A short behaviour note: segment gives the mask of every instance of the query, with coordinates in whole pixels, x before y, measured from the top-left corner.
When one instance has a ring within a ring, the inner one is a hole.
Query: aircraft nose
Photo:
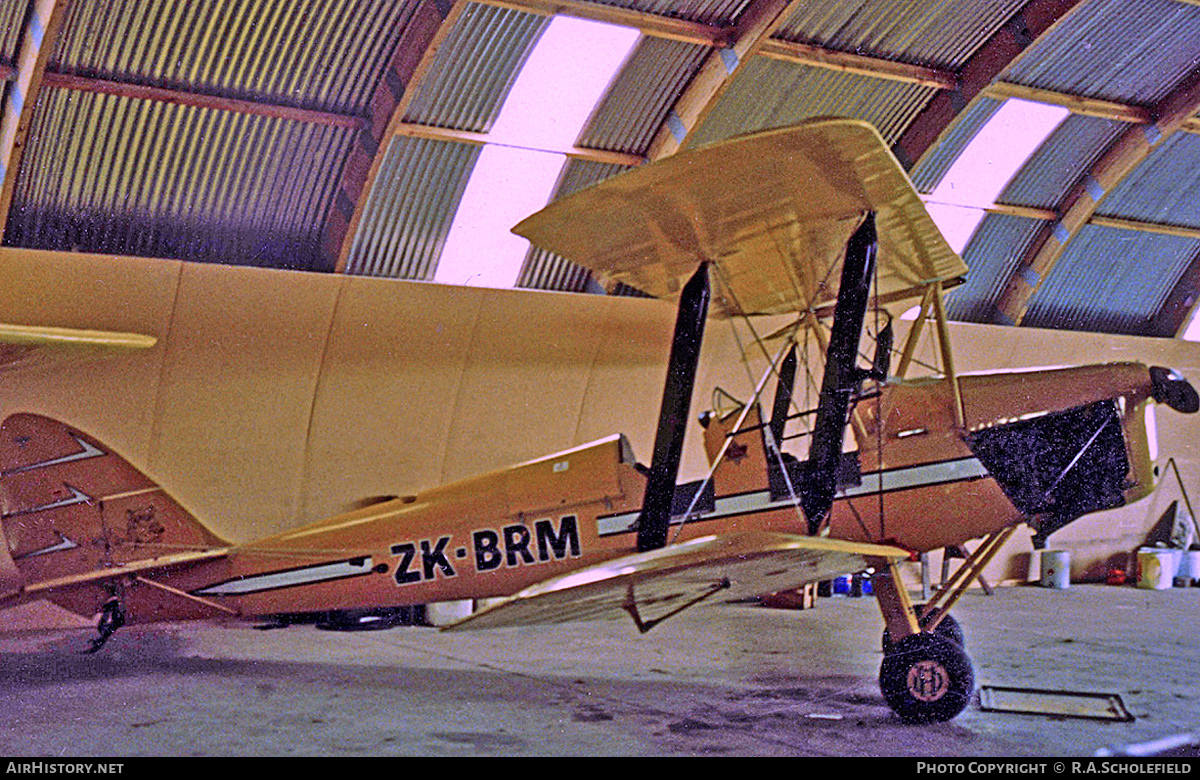
[[[1172,369],[1161,367],[1151,367],[1149,371],[1152,383],[1152,396],[1156,401],[1166,404],[1175,410],[1184,413],[1194,413],[1200,410],[1200,396],[1190,382],[1180,374]]]

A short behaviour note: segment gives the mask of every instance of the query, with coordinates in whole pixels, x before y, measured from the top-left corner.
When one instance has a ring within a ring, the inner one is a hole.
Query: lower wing
[[[713,599],[730,600],[785,590],[870,568],[873,560],[895,561],[910,557],[902,548],[818,537],[765,532],[744,532],[702,538],[612,560],[534,585],[447,627],[451,630],[546,624],[630,616],[642,632],[687,608]]]

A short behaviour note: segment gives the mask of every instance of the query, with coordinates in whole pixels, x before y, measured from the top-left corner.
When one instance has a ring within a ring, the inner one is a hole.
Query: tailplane
[[[202,551],[224,546],[224,542],[209,531],[152,480],[100,442],[59,421],[35,414],[14,414],[0,424],[0,600],[6,600],[39,583],[96,572],[118,566],[174,554]],[[62,606],[87,616],[99,606],[91,602],[96,598],[69,590],[48,597]]]

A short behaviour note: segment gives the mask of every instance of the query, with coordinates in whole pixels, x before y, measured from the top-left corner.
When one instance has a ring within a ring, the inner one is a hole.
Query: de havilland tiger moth
[[[301,614],[377,611],[465,598],[491,600],[450,631],[620,617],[644,632],[685,608],[777,592],[869,569],[886,629],[879,684],[887,704],[907,722],[946,721],[963,711],[974,691],[974,674],[949,608],[1019,526],[1033,527],[1035,544],[1082,515],[1137,501],[1155,487],[1144,412],[1152,403],[1193,414],[1200,401],[1189,382],[1172,370],[1130,362],[1022,372],[958,375],[948,340],[942,293],[966,273],[878,132],[862,121],[819,119],[679,153],[558,200],[513,229],[537,245],[583,265],[605,284],[623,283],[679,304],[651,462],[642,466],[623,435],[358,509],[253,542],[233,546],[210,531],[137,467],[73,424],[30,413],[12,413],[0,427],[0,608],[43,598],[82,616],[98,616],[97,650],[124,623],[225,617],[293,619]],[[745,319],[769,365],[748,400],[714,392],[714,408],[699,415],[709,469],[702,479],[679,484],[679,470],[706,321],[711,317]],[[134,334],[0,325],[0,361],[14,361],[37,349],[143,349],[155,339]],[[900,580],[897,563],[978,538],[984,541],[929,604],[914,605]],[[905,379],[927,320],[932,324],[942,367],[931,377]],[[824,359],[815,408],[801,409],[797,375],[809,375],[810,338]],[[890,311],[917,301],[921,310],[902,347],[893,351]],[[753,322],[770,314],[790,323],[758,337]],[[863,334],[874,321],[874,359],[859,357]]]

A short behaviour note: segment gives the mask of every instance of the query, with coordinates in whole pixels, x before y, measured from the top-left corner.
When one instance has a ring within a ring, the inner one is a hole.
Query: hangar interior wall
[[[643,460],[650,456],[674,314],[671,304],[646,299],[476,288],[121,257],[43,252],[0,248],[0,319],[7,322],[134,331],[158,336],[158,346],[139,354],[66,362],[40,358],[0,371],[2,415],[33,411],[62,419],[103,440],[148,472],[216,532],[236,543],[284,530],[344,509],[367,497],[403,494],[624,431]],[[957,369],[966,371],[1128,360],[1171,366],[1200,382],[1200,346],[1179,340],[951,324]],[[1052,546],[1071,549],[1076,577],[1096,576],[1114,556],[1135,548],[1178,490],[1171,479],[1146,501],[1079,521],[1051,538]],[[705,409],[714,384],[747,398],[764,363],[740,357],[754,336],[745,326],[715,320],[709,324],[693,410]],[[1199,417],[1159,412],[1160,464],[1174,456],[1188,486],[1200,485]],[[1020,533],[985,573],[992,581],[1023,580],[1030,565],[1028,535]],[[699,478],[705,469],[698,424],[690,431],[681,478]],[[917,360],[936,367],[934,346],[927,336]],[[755,325],[759,334],[771,332],[778,320]]]

